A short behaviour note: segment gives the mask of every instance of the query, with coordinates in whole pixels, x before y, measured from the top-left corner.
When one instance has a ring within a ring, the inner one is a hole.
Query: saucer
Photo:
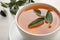
[[[10,40],[23,40],[24,38],[19,31],[18,32],[17,26],[15,22],[16,21],[13,21],[10,26],[9,32],[9,36]],[[55,36],[53,37],[55,38],[50,39],[48,38],[43,38],[45,39],[42,38],[37,40],[60,40],[60,29]],[[25,40],[31,40],[33,39],[25,39]],[[35,40],[37,39],[32,38]]]
[[[10,40],[22,40],[22,36],[18,30],[16,25],[15,22],[16,21],[13,21],[10,26],[9,32],[9,36]]]

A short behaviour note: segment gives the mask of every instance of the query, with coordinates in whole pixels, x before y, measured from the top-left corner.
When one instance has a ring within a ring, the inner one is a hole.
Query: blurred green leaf
[[[29,0],[29,3],[34,3],[34,0]]]
[[[16,0],[9,0],[12,2],[16,2]]]
[[[15,2],[11,2],[10,1],[9,6],[11,9],[14,4],[15,6]]]
[[[19,8],[18,6],[20,6],[25,5],[23,4],[27,1],[26,0],[22,1],[24,0],[19,0],[16,2],[10,2],[9,5],[10,11],[12,14],[16,14],[16,13]]]
[[[16,14],[17,11],[18,11],[20,5],[21,6],[24,5],[28,0],[18,0],[18,1],[17,0],[10,0],[10,2],[8,3],[1,2],[1,6],[5,7],[5,8],[9,7],[10,8],[10,11],[12,14]],[[1,15],[5,15],[6,16],[5,14],[4,14],[5,12],[3,13],[3,11],[0,12]],[[33,0],[30,1],[33,2]],[[3,14],[1,14],[1,12],[2,12]]]
[[[1,2],[1,6],[5,7],[6,9],[8,7],[8,3],[5,3]]]
[[[25,5],[23,4],[27,1],[26,0],[22,1],[24,0],[20,0],[16,2],[11,2],[9,3],[9,7],[12,8],[12,6],[16,5],[20,6]]]
[[[33,2],[35,1],[31,0],[32,3],[35,3]]]
[[[18,12],[19,7],[16,5],[14,5],[10,10],[10,11],[12,14],[16,14],[17,10]]]
[[[17,0],[16,5],[20,6],[24,5],[25,2],[23,1],[18,1]]]
[[[6,14],[6,10],[2,10],[1,9],[0,14],[4,17],[8,16]]]
[[[21,1],[26,2],[28,0],[18,0]]]

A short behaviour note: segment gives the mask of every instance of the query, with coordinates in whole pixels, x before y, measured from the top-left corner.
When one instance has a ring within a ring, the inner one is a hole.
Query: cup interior
[[[21,27],[18,23],[17,20],[19,16],[23,11],[28,10],[28,7],[31,7],[33,4],[33,6],[38,5],[44,6],[45,4],[46,7],[51,7],[52,9],[51,10],[55,9],[53,10],[56,11],[59,15],[60,17],[59,11],[54,7],[48,4],[42,3],[30,3],[32,4],[28,4],[23,7],[24,8],[19,9],[17,13],[15,18],[16,22],[17,25],[19,29],[20,29],[24,32],[30,35],[39,36],[45,36],[55,33],[58,29],[59,31],[60,27],[57,28],[53,31],[49,33],[45,34],[33,34],[26,31],[22,28]],[[50,8],[47,9],[49,10]]]

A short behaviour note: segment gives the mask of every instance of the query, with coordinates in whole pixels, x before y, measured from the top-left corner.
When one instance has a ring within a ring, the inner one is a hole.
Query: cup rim
[[[24,32],[30,35],[37,36],[45,36],[50,35],[54,33],[60,29],[60,27],[57,27],[54,31],[44,34],[34,34],[24,30],[25,29],[21,28],[22,27],[18,24],[17,19],[19,12],[20,12],[26,7],[29,5],[36,4],[43,4],[48,5],[54,8],[59,12],[54,6],[44,3],[29,3],[31,4],[24,5],[24,6],[21,11],[21,9],[18,10],[15,17],[15,21],[17,25],[17,27],[23,31]]]

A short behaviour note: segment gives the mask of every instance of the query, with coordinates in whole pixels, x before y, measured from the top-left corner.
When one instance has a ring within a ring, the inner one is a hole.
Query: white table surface
[[[8,40],[9,37],[8,36],[9,36],[9,28],[10,28],[10,25],[12,21],[14,21],[14,19],[13,16],[9,13],[8,9],[6,9],[7,10],[7,14],[8,14],[6,18],[5,17],[3,17],[0,15],[0,40]],[[60,0],[35,0],[35,1],[40,3],[41,2],[41,3],[47,3],[47,4],[53,5],[55,7],[60,11],[60,4],[59,3],[60,3]],[[2,1],[2,2],[10,2],[9,0],[0,0],[0,3]],[[0,6],[0,11],[3,8]],[[0,4],[1,5],[1,4]]]

